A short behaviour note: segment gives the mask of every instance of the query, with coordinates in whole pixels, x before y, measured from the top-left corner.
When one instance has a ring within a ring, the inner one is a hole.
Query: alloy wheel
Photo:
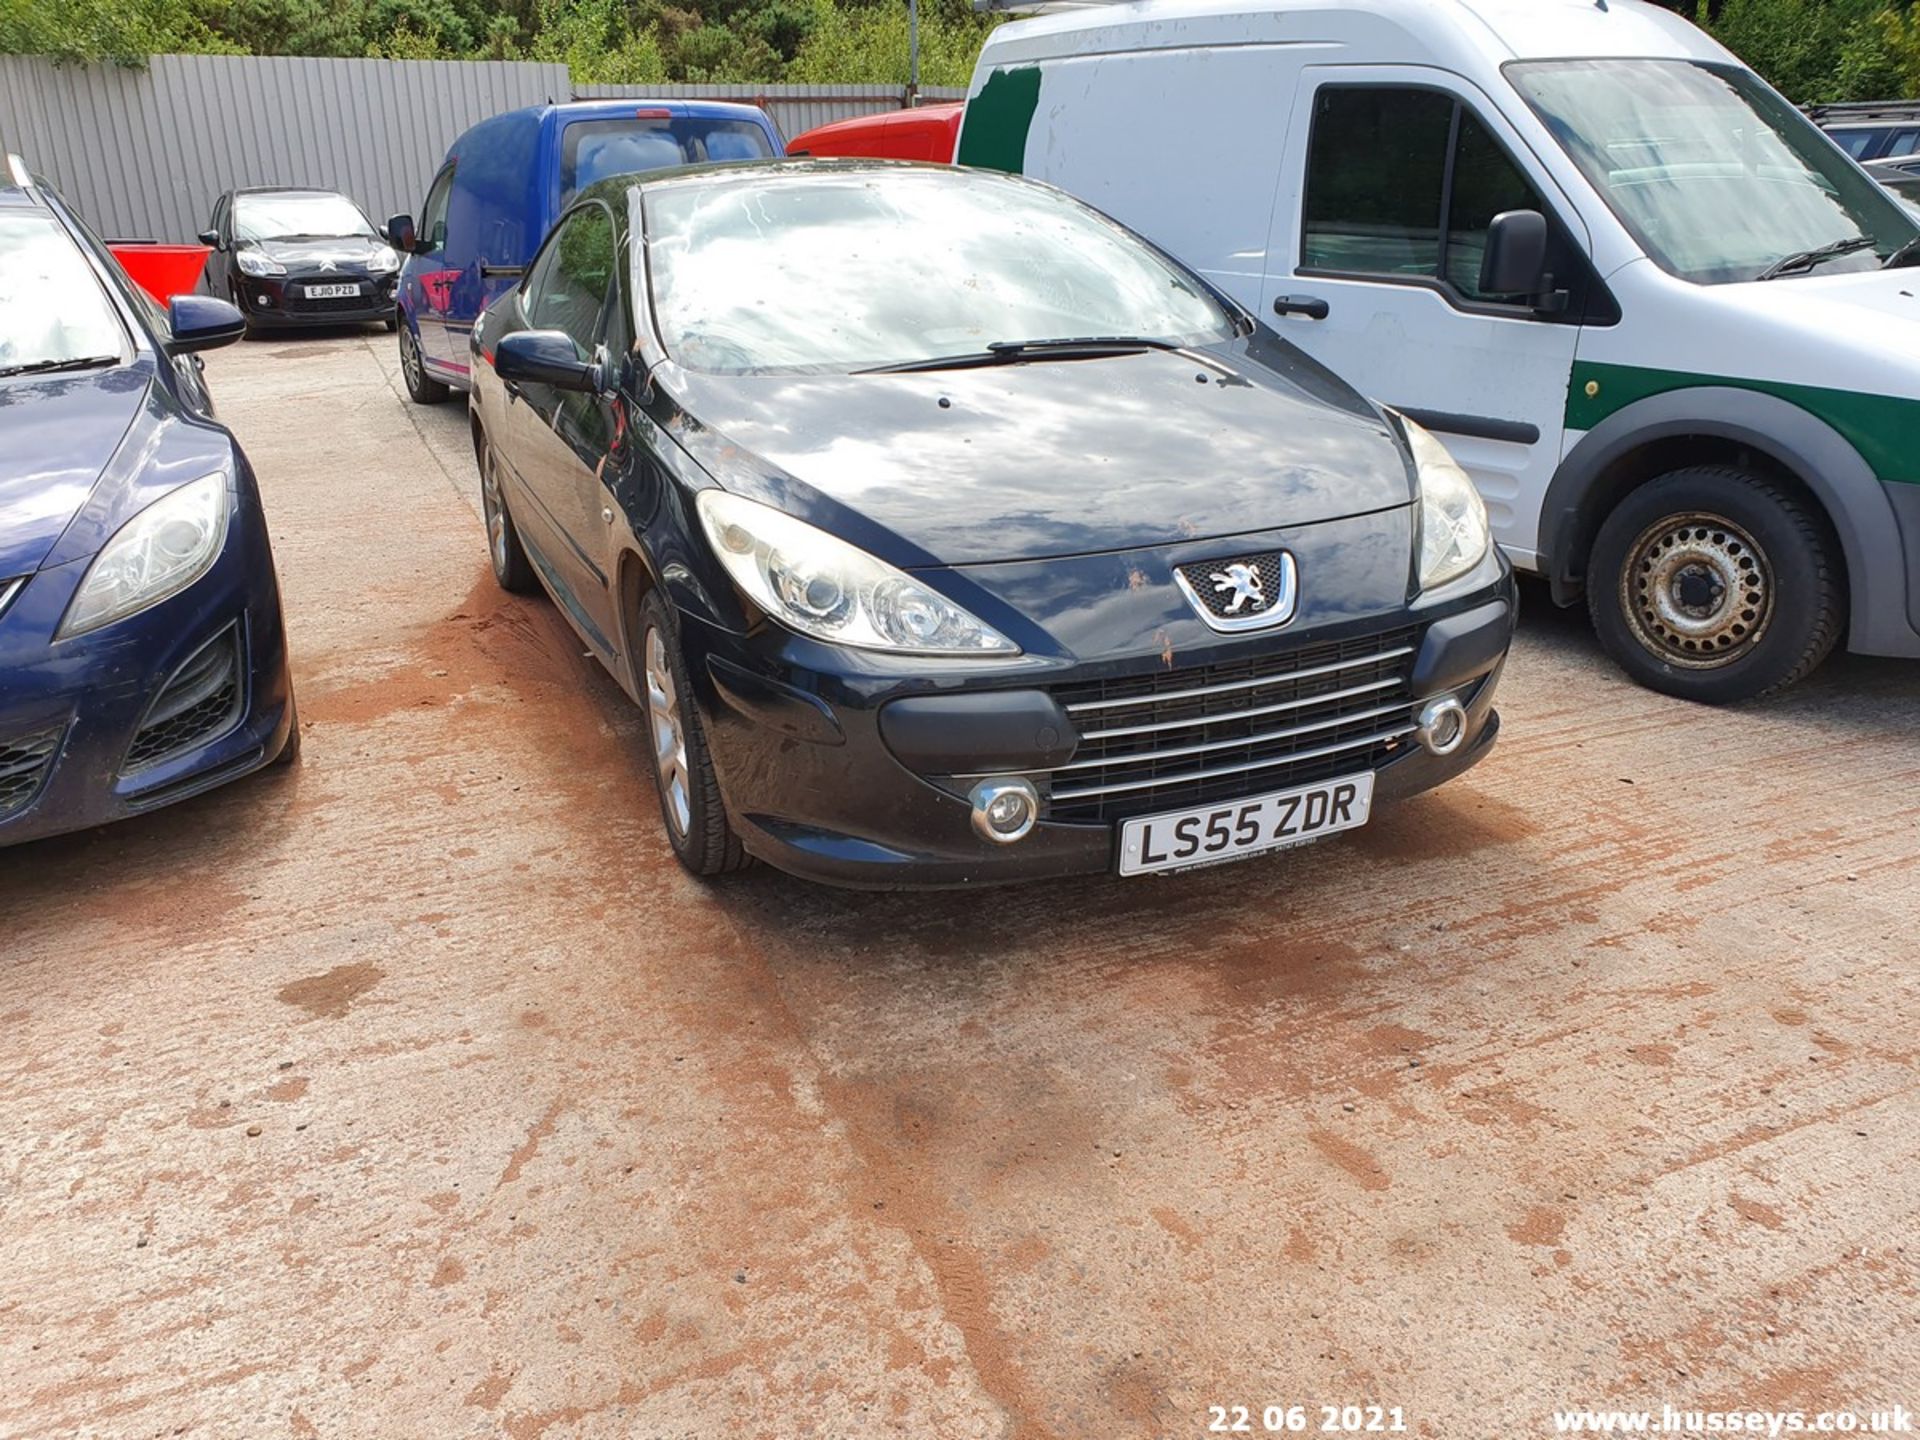
[[[668,815],[678,834],[684,837],[689,831],[691,815],[687,749],[678,693],[666,647],[668,643],[658,627],[649,627],[645,640],[645,675],[647,706],[655,763]]]
[[[491,557],[497,576],[506,576],[509,567],[508,533],[508,517],[499,485],[497,463],[491,447],[487,446],[483,452],[481,467],[483,509]]]
[[[417,389],[422,379],[421,363],[416,342],[411,332],[404,324],[398,327],[400,339],[399,344],[402,366],[410,387]]]
[[[1775,589],[1767,556],[1748,532],[1717,514],[1691,513],[1665,517],[1643,531],[1631,546],[1620,576],[1621,608],[1638,643],[1665,662],[1684,668],[1701,670],[1725,667],[1750,652],[1764,633],[1772,614]]]

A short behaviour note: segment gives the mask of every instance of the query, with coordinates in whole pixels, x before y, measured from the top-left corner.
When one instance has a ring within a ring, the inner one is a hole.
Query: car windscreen
[[[751,121],[693,117],[637,116],[572,122],[563,129],[561,179],[563,206],[587,186],[611,177],[691,164],[771,158],[775,152],[765,130]]]
[[[234,235],[245,242],[290,238],[374,237],[373,227],[355,204],[341,195],[323,193],[286,193],[237,196],[234,203]]]
[[[52,217],[42,213],[0,213],[0,376],[76,366],[84,362],[114,363],[125,357],[128,336],[97,276],[74,241]]]
[[[1127,231],[1058,191],[997,174],[933,167],[887,171],[763,174],[749,179],[669,185],[643,191],[648,291],[666,350],[684,365],[708,372],[848,371],[978,353],[991,344],[1089,337],[1136,337],[1178,344],[1210,343],[1233,335],[1233,321],[1201,284]]]
[[[1912,216],[1832,145],[1808,119],[1740,66],[1648,59],[1525,62],[1508,65],[1506,72],[1585,176],[1654,261],[1679,278],[1706,284],[1753,280],[1787,257],[1850,241],[1870,242],[1822,267],[1824,271],[1871,268],[1914,237]]]

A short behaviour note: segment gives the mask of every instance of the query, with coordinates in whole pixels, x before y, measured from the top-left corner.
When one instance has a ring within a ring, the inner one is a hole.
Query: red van
[[[858,156],[951,163],[965,102],[948,102],[848,119],[813,128],[789,141],[786,152],[789,156]]]

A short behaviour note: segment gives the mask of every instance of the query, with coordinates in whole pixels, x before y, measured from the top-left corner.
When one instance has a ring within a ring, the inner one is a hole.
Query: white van
[[[1546,576],[1560,604],[1585,597],[1606,648],[1642,684],[1692,699],[1729,702],[1780,688],[1807,674],[1842,636],[1856,652],[1920,657],[1920,268],[1917,220],[1783,98],[1685,20],[1639,0],[1137,0],[1010,23],[991,34],[973,77],[956,158],[1057,183],[1153,239],[1366,394],[1440,433],[1480,487],[1498,538],[1518,568]]]

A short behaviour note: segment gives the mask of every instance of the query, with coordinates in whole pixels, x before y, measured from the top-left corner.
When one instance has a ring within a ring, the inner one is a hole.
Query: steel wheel
[[[1723,517],[1705,512],[1665,517],[1645,529],[1634,542],[1619,577],[1621,609],[1638,643],[1666,663],[1691,670],[1717,669],[1738,661],[1759,643],[1772,617],[1775,587],[1767,555],[1748,532]]]
[[[658,627],[649,627],[645,642],[645,674],[648,712],[655,762],[667,814],[679,837],[688,835],[691,821],[691,806],[686,737],[682,722],[681,703],[667,651],[667,643]]]

